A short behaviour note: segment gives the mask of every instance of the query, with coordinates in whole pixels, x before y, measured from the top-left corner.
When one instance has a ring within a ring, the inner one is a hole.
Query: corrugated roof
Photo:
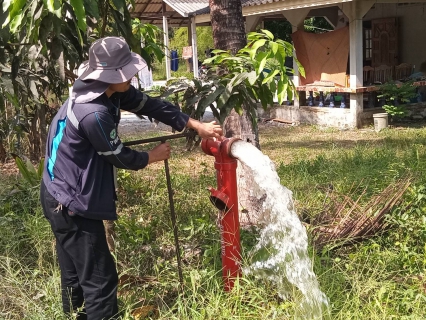
[[[188,17],[189,15],[207,7],[208,9],[209,5],[209,1],[207,0],[164,0],[165,4],[166,3],[184,17]]]
[[[251,6],[264,4],[282,1],[286,1],[284,0],[241,0],[242,4],[243,7],[247,6]],[[196,11],[195,13],[196,15],[209,14],[210,12],[210,7],[208,6],[206,7]]]
[[[201,9],[209,6],[208,0],[164,0],[165,6],[165,16],[167,16],[169,26],[185,26],[188,24],[189,20],[188,16]],[[161,26],[163,22],[163,0],[135,0],[135,7],[131,15],[133,18],[138,18],[143,22]]]

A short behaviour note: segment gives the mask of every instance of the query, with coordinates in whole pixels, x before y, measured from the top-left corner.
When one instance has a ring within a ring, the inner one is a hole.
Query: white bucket
[[[374,128],[377,132],[383,129],[388,127],[388,114],[386,113],[375,113],[377,114],[373,114],[374,124]]]

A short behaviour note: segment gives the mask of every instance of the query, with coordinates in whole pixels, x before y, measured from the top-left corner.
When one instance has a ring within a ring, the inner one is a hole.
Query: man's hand
[[[204,123],[191,118],[190,118],[187,124],[187,127],[191,128],[197,131],[199,136],[202,138],[214,138],[220,140],[224,139],[223,138],[223,131],[220,125],[216,124],[216,120],[208,123]]]
[[[168,159],[170,157],[171,151],[170,143],[166,142],[160,144],[148,152],[149,157],[148,164]]]

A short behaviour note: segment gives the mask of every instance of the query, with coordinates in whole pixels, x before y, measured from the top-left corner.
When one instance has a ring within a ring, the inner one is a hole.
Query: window
[[[371,60],[372,58],[372,30],[370,29],[364,29],[364,59],[367,60]]]

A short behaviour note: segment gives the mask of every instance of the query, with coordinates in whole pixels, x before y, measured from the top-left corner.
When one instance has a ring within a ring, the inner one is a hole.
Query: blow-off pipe
[[[201,145],[203,151],[207,154],[215,157],[215,164],[217,180],[217,189],[209,188],[211,201],[220,211],[221,217],[220,221],[221,243],[222,269],[225,290],[229,291],[233,288],[235,279],[241,275],[241,250],[239,226],[238,198],[237,193],[237,174],[236,176],[237,160],[231,155],[231,147],[233,143],[239,139],[232,138],[221,141],[217,141],[209,139],[203,139]]]

